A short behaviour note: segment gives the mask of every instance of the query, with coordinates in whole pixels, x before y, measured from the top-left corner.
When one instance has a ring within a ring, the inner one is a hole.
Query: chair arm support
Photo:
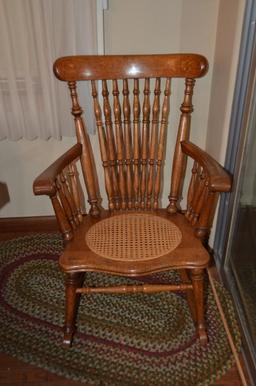
[[[184,215],[195,229],[195,235],[205,243],[207,243],[215,212],[219,193],[223,192],[227,192],[231,190],[232,177],[224,169],[221,165],[208,154],[192,143],[188,141],[182,141],[181,146],[183,153],[192,158],[194,161],[187,197],[187,208]]]
[[[58,175],[62,172],[64,168],[70,164],[80,156],[82,151],[82,145],[79,143],[77,143],[60,157],[36,178],[33,184],[33,191],[35,195],[43,195],[54,196],[56,193],[56,188],[55,181]]]
[[[65,241],[70,241],[73,237],[73,232],[83,220],[83,216],[84,208],[79,178],[75,163],[80,158],[82,151],[82,145],[77,143],[60,157],[50,166],[34,181],[33,190],[35,195],[47,195],[50,197],[60,230]]]
[[[203,169],[207,176],[209,180],[209,189],[213,192],[228,192],[231,190],[232,182],[232,178],[230,174],[213,158],[207,153],[191,142],[187,141],[182,141],[181,143],[182,151],[187,155],[196,161]]]

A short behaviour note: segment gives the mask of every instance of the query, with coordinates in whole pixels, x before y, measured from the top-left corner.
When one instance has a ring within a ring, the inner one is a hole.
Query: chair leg
[[[76,293],[76,289],[81,285],[83,279],[84,273],[67,273],[65,282],[66,292],[65,290],[66,295],[65,316],[64,334],[63,345],[70,346],[72,342],[73,335],[75,331],[75,324],[77,311],[79,300],[80,295]]]
[[[191,313],[192,318],[195,323],[197,319],[195,307],[195,300],[193,290],[189,290],[187,291],[186,292],[186,296],[187,300]],[[188,274],[188,273],[187,269],[181,269],[179,270],[182,283],[185,284],[191,283],[191,280]]]
[[[204,277],[203,273],[204,273],[203,269],[192,269],[191,272],[191,278],[194,292],[195,302],[196,314],[197,324],[197,328],[200,341],[201,344],[203,345],[207,344],[208,339],[207,336],[205,324],[204,313],[204,309],[203,288],[203,283]]]

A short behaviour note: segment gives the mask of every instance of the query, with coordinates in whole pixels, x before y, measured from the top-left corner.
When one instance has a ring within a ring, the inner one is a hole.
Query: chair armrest
[[[182,141],[181,146],[183,153],[192,158],[194,161],[187,197],[187,208],[184,215],[195,229],[195,235],[199,238],[206,244],[210,233],[216,208],[219,193],[224,192],[228,192],[231,190],[232,180],[231,175],[215,160],[211,156],[189,141]]]
[[[201,166],[208,177],[209,185],[209,189],[214,192],[228,192],[231,190],[232,182],[232,178],[230,174],[213,158],[207,153],[197,146],[191,142],[187,141],[182,141],[181,143],[182,151],[193,159]]]
[[[54,196],[56,193],[56,186],[55,182],[57,177],[64,169],[81,155],[82,149],[82,145],[79,143],[77,143],[60,157],[36,178],[33,184],[33,191],[35,195],[43,195]]]
[[[81,187],[77,170],[75,165],[78,158],[80,158],[82,151],[82,144],[76,144],[61,156],[40,175],[36,179],[33,184],[33,190],[35,195],[47,195],[50,197],[60,230],[65,241],[73,239],[74,231],[83,220],[84,206],[83,199],[83,195],[81,191]]]

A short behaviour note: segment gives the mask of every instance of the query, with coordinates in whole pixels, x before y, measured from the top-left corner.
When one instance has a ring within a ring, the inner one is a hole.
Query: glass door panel
[[[231,232],[229,239],[225,264],[225,269],[228,280],[228,283],[232,290],[233,296],[236,303],[238,312],[247,341],[249,349],[256,364],[256,262],[256,102],[256,89],[254,88],[249,111],[244,145],[241,157],[235,201],[233,209]]]

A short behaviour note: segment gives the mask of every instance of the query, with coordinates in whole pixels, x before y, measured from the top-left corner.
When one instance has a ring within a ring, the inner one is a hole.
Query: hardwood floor
[[[85,383],[75,382],[53,374],[47,371],[21,361],[6,354],[0,353],[0,386],[80,386],[85,385]],[[214,384],[216,386],[241,386],[242,384],[236,366],[233,366],[221,379]],[[7,232],[3,233],[0,233],[0,241],[22,236],[27,234],[27,232]],[[211,268],[214,273],[215,277],[217,277],[216,268]],[[248,386],[250,385],[249,380],[248,381]]]
[[[80,386],[85,385],[85,383],[75,382],[58,376],[39,368],[22,362],[16,359],[4,354],[0,354],[0,385],[3,386]],[[235,367],[234,367],[219,381],[214,384],[216,386],[242,386],[239,376]]]
[[[47,386],[73,386],[86,385],[79,382],[71,381],[61,377],[55,375],[45,370],[39,368],[35,366],[27,364],[16,359],[8,355],[0,353],[0,386]]]

